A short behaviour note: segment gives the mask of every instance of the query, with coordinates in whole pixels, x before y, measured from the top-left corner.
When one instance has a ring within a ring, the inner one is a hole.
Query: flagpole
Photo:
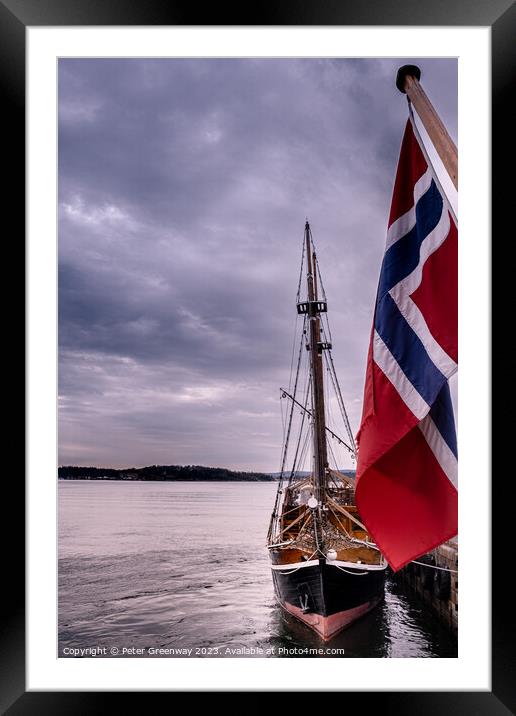
[[[421,75],[420,68],[414,65],[405,65],[399,68],[396,79],[396,85],[400,92],[406,94],[417,113],[426,131],[445,167],[456,189],[458,188],[458,161],[457,148],[447,131],[445,126],[424,91],[419,82]]]

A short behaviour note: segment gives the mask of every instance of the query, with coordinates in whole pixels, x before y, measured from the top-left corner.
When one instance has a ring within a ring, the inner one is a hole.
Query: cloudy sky
[[[407,112],[406,101],[393,85],[397,68],[408,61],[422,67],[422,83],[456,142],[457,136],[457,65],[455,59],[250,59],[204,60],[158,59],[65,59],[59,61],[59,463],[118,467],[154,464],[201,464],[248,470],[278,471],[282,436],[279,389],[288,382],[296,311],[295,302],[305,218],[310,220],[329,303],[335,362],[354,433],[359,427],[367,350],[395,168]]]

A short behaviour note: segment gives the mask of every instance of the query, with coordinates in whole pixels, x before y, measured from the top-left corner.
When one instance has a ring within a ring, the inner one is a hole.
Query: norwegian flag
[[[457,534],[457,450],[455,424],[448,380],[457,370],[457,303],[458,297],[457,228],[420,145],[410,117],[403,138],[393,194],[385,252],[379,282],[367,366],[362,419],[357,438],[359,448],[357,469],[356,502],[362,519],[392,568],[396,570]]]

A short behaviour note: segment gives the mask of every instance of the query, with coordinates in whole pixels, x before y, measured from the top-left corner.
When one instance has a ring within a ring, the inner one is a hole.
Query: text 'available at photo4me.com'
[[[61,651],[60,656],[82,658],[111,657],[211,657],[290,657],[307,657],[335,655],[344,656],[345,650],[341,648],[323,647],[235,647],[224,646],[198,647],[136,647],[128,646],[122,647],[112,646],[108,647],[98,646],[88,647],[64,647]]]

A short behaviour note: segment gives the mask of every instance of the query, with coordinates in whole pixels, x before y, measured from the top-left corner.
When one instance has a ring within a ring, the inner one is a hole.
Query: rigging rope
[[[347,413],[335,369],[332,356],[331,348],[325,352],[325,359],[330,373],[344,423],[350,442],[354,449],[354,458],[356,461],[356,445]],[[332,335],[328,316],[327,313],[322,316],[321,325],[322,332],[326,342],[332,343]],[[324,301],[326,301],[326,294],[320,270],[319,261],[317,261],[316,266],[318,279]],[[310,232],[311,241],[314,252],[315,246]]]
[[[341,566],[336,564],[331,565],[342,571],[353,576],[363,576],[368,574],[369,572],[368,571],[358,572],[352,572],[347,570]]]
[[[317,550],[311,554],[305,562],[300,565],[300,566],[288,571],[281,571],[282,574],[287,574],[285,575],[291,574],[298,571],[299,569],[303,568],[305,563],[313,558],[317,552]]]
[[[285,440],[286,428],[284,411],[283,407],[283,403],[280,396],[280,410],[282,426],[282,451]]]
[[[330,503],[330,509],[331,511],[334,515],[340,527],[341,527],[347,538],[352,539],[351,535],[348,532],[342,524],[340,520]]]
[[[316,264],[317,276],[318,280],[318,284],[321,290],[322,298],[325,302],[327,300],[325,291],[320,271],[319,265],[319,261],[317,261]],[[316,250],[312,235],[311,228],[310,231],[310,240],[313,252],[316,253]]]
[[[325,330],[324,323],[324,319],[326,322],[326,326],[328,333],[328,338],[330,343],[332,343],[333,342],[329,320],[327,313],[323,316],[323,330]]]
[[[293,368],[294,364],[294,359],[296,343],[297,328],[298,320],[299,316],[297,314],[296,317],[294,329],[294,333],[292,343],[292,347],[291,360],[289,380],[289,392],[292,384]]]
[[[288,421],[288,425],[286,437],[284,442],[284,446],[283,457],[281,467],[281,479],[283,475],[286,462],[289,441],[294,409],[294,403],[292,402]],[[299,371],[302,357],[303,339],[304,334],[302,334],[299,350],[296,375],[293,391],[295,395],[296,394],[299,376]]]
[[[306,414],[303,410],[302,416],[298,439],[291,473],[289,480],[289,485],[292,479],[296,472],[296,465],[298,457],[300,444],[301,442]],[[308,397],[308,392],[309,386],[307,386],[305,400],[305,404],[306,406],[306,401]]]
[[[296,303],[299,303],[300,296],[301,290],[302,275],[304,262],[305,250],[305,243],[304,238],[303,236],[302,249],[302,253],[300,271],[299,277],[298,286],[296,297]]]
[[[309,429],[306,431],[304,443],[298,464],[296,472],[302,472],[305,465],[306,460],[308,452],[308,448],[310,444],[311,431],[311,427],[309,425]]]
[[[267,538],[270,540],[277,527],[278,513],[283,486],[284,474],[287,456],[294,409],[294,404],[292,401],[288,422],[288,426],[286,434],[284,428],[284,437],[283,453],[281,461],[281,468],[274,507],[269,525],[268,534]],[[303,329],[301,336],[297,365],[296,376],[293,391],[296,394],[302,357],[303,341],[305,334],[304,329],[306,321],[306,315],[303,324]],[[294,338],[294,346],[295,344],[295,336]],[[282,421],[283,419],[283,411],[282,413]],[[297,318],[296,325],[297,327]]]
[[[329,441],[328,440],[327,445],[328,447],[332,457],[334,466],[335,466],[335,470],[338,471],[339,469],[338,465],[333,449],[332,443]]]
[[[412,560],[412,564],[413,563],[434,569],[442,571],[444,571],[452,573],[458,573],[458,570],[456,570],[439,566],[429,564],[414,560]]]
[[[356,460],[356,445],[347,413],[342,396],[339,382],[336,373],[331,350],[325,351],[325,360],[332,382],[336,395],[339,406],[348,437],[354,450],[354,457]]]
[[[290,482],[293,480],[298,472],[302,472],[305,465],[307,455],[308,451],[308,447],[310,443],[311,428],[308,422],[308,429],[305,434],[304,442],[298,463],[295,470],[292,474]]]

